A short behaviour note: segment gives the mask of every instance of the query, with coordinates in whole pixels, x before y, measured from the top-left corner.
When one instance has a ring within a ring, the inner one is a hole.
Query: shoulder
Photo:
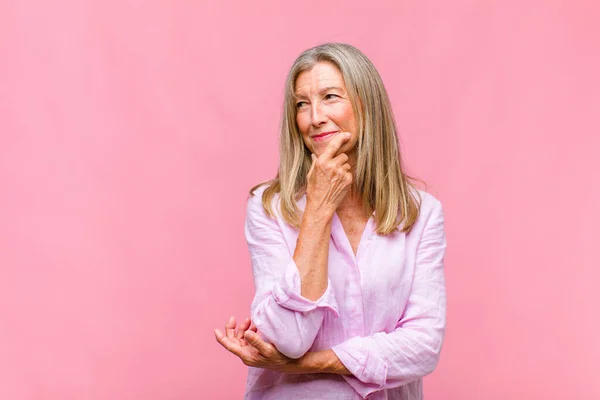
[[[256,187],[253,192],[248,195],[247,201],[248,207],[257,208],[262,208],[262,201],[265,191],[270,187],[269,183],[263,183]],[[279,197],[279,195],[277,192],[273,197],[272,201],[274,204]]]
[[[440,201],[433,195],[428,192],[419,189],[415,189],[421,199],[420,204],[420,217],[430,215],[433,213],[442,213],[442,205]]]
[[[253,192],[254,193],[249,194],[247,199],[246,214],[247,219],[252,220],[256,219],[261,220],[271,219],[267,214],[265,209],[263,205],[263,197],[265,192],[268,188],[270,184],[266,183],[257,187]],[[271,200],[270,204],[272,212],[277,216],[277,209],[276,205],[278,202],[279,195],[276,193]]]
[[[432,194],[423,190],[418,189],[414,189],[416,197],[420,201],[419,216],[412,229],[418,237],[422,236],[423,232],[433,229],[443,229],[444,221],[444,215],[441,202]]]
[[[257,187],[250,193],[248,195],[247,202],[248,206],[256,207],[259,203],[262,204],[262,198],[265,191],[268,187],[268,185],[264,183]]]
[[[268,214],[263,205],[263,195],[270,185],[264,184],[256,188],[253,193],[248,195],[247,202],[245,222],[245,235],[249,244],[263,245],[270,244],[279,244],[281,230],[278,211],[275,205],[279,196],[276,193],[271,200],[271,210],[274,216],[274,218]]]

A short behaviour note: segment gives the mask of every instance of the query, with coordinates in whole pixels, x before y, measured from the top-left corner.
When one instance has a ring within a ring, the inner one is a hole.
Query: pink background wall
[[[243,394],[245,367],[216,344],[212,328],[221,327],[229,315],[246,316],[254,289],[242,229],[246,192],[255,182],[273,177],[277,163],[277,132],[285,74],[296,56],[304,49],[324,41],[344,41],[363,49],[380,70],[393,102],[410,171],[427,181],[445,206],[449,247],[447,256],[448,332],[439,367],[426,381],[427,399],[598,399],[600,348],[598,229],[600,225],[600,163],[596,155],[600,149],[600,4],[596,1],[397,1],[360,3],[307,1],[302,3],[274,2],[260,6],[211,2],[71,0],[57,1],[3,0],[0,11],[0,398],[13,400],[124,399],[237,399]]]

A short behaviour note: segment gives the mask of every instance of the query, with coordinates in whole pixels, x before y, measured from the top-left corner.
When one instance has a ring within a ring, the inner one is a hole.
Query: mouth
[[[312,136],[312,139],[316,141],[321,141],[326,139],[330,137],[339,132],[340,131],[330,131],[328,132],[324,132],[320,134]]]

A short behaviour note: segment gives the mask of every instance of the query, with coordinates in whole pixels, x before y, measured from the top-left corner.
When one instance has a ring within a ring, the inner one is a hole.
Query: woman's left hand
[[[236,325],[235,318],[231,317],[225,327],[225,334],[218,329],[215,329],[216,340],[226,349],[240,358],[245,365],[253,367],[268,369],[280,372],[289,373],[304,373],[308,372],[303,369],[300,362],[301,359],[292,359],[279,352],[276,347],[262,340],[256,331],[256,326],[255,328],[248,317],[240,326],[236,332]]]

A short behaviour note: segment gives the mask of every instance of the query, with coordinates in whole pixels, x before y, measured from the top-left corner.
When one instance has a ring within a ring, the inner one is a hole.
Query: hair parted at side
[[[279,207],[282,218],[290,225],[299,228],[301,220],[301,212],[296,203],[306,192],[306,178],[312,163],[311,154],[304,142],[296,124],[295,83],[300,73],[311,70],[318,62],[329,62],[336,66],[342,74],[358,125],[357,162],[353,179],[354,190],[362,195],[362,203],[368,216],[375,212],[374,220],[377,234],[389,235],[401,227],[401,232],[409,232],[418,218],[421,200],[418,192],[412,182],[417,180],[405,174],[400,152],[396,126],[390,102],[380,75],[370,60],[361,52],[351,45],[338,43],[327,43],[306,50],[296,59],[290,70],[285,83],[284,102],[279,141],[280,163],[277,175],[273,180],[256,185],[250,191],[250,195],[263,184],[268,185],[263,194],[262,203],[267,215],[274,217],[272,202],[275,194],[279,193]]]

